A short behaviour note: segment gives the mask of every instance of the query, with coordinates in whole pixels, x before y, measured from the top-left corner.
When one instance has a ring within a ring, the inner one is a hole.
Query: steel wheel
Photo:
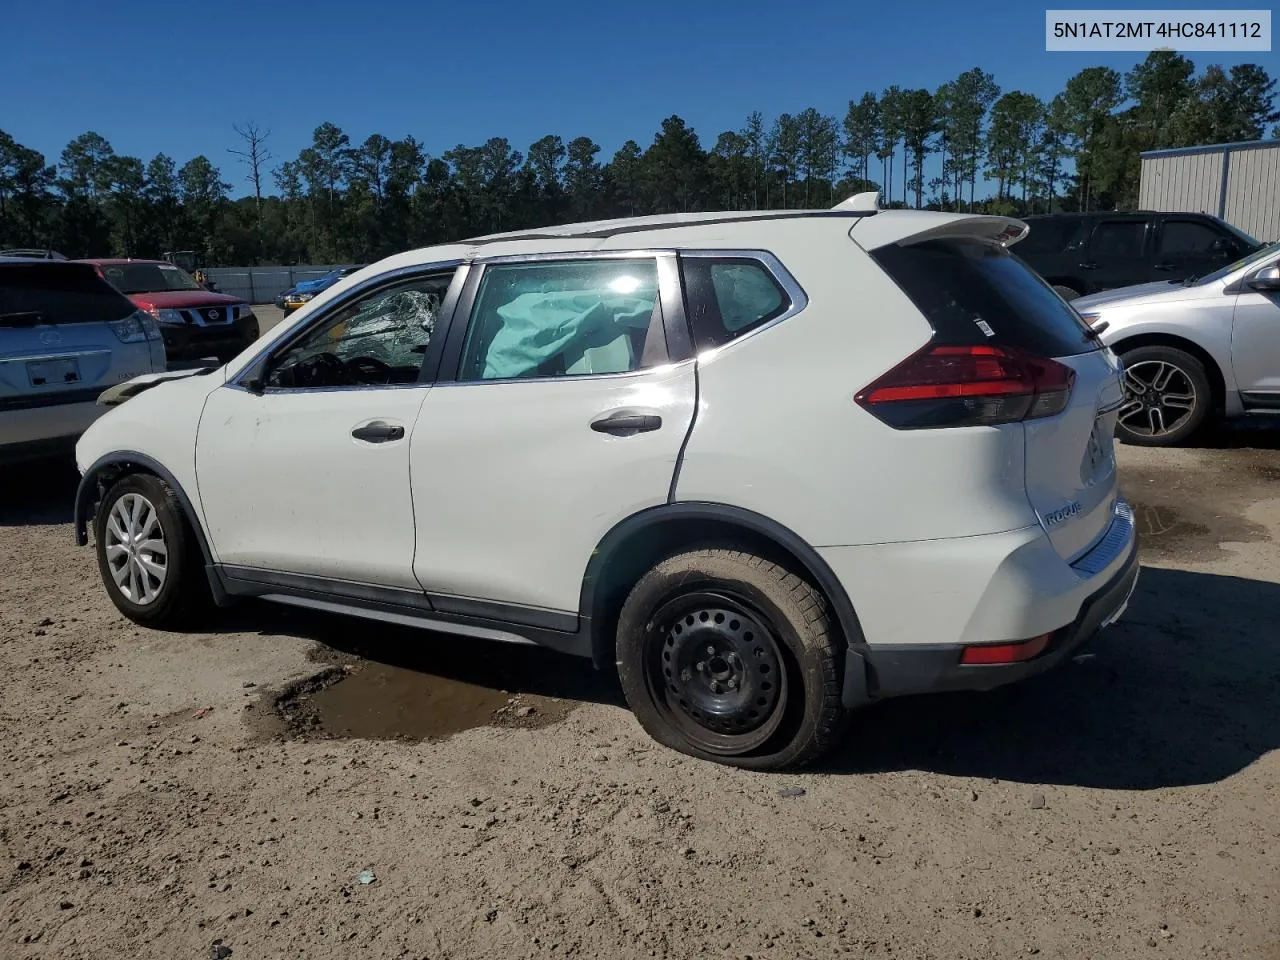
[[[106,518],[104,548],[108,568],[116,587],[126,599],[141,606],[152,603],[157,598],[168,576],[168,547],[155,505],[139,493],[127,493],[117,500]]]
[[[694,592],[681,595],[658,608],[647,654],[649,687],[654,700],[694,744],[707,752],[730,756],[759,749],[776,731],[786,710],[788,693],[787,674],[776,637],[764,617],[739,598],[716,592]]]
[[[1164,360],[1152,359],[1139,361],[1125,368],[1124,377],[1125,402],[1118,413],[1118,420],[1124,429],[1139,437],[1160,438],[1178,431],[1195,412],[1200,399],[1193,378],[1179,366]]]

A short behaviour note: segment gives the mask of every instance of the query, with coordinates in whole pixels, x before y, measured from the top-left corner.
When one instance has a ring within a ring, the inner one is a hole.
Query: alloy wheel
[[[104,548],[108,567],[116,587],[127,600],[138,605],[146,605],[155,601],[164,585],[168,572],[168,548],[155,506],[145,497],[136,493],[126,493],[114,503],[106,520]]]
[[[1159,437],[1172,433],[1195,411],[1198,401],[1196,389],[1191,377],[1179,366],[1164,360],[1143,360],[1125,368],[1124,379],[1125,402],[1118,412],[1118,419],[1123,428],[1138,436]]]

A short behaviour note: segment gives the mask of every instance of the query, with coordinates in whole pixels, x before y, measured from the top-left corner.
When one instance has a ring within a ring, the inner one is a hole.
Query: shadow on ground
[[[986,693],[935,695],[889,701],[855,714],[848,740],[817,768],[835,774],[915,770],[1019,782],[1137,790],[1215,782],[1235,774],[1280,745],[1280,635],[1273,612],[1280,609],[1280,584],[1159,568],[1145,568],[1125,618],[1083,651],[1088,656],[1037,679]],[[416,737],[417,729],[435,729],[440,721],[416,715],[414,697],[456,710],[498,693],[625,706],[614,678],[595,673],[588,662],[538,649],[487,643],[340,617],[274,608],[254,602],[227,613],[224,629],[294,634],[315,640],[336,657],[352,656],[379,668],[367,697],[379,735]],[[475,695],[457,700],[439,695],[439,683],[469,685]]]
[[[1280,744],[1280,632],[1274,615],[1280,608],[1280,585],[1240,578],[1147,567],[1125,617],[1083,652],[1095,655],[1025,683],[981,694],[953,694],[885,702],[856,717],[849,741],[825,765],[831,772],[864,772],[912,769],[1024,782],[1139,790],[1214,782],[1237,773]]]
[[[1211,449],[1239,449],[1280,450],[1280,417],[1258,415],[1243,417],[1230,421],[1210,424],[1192,439],[1190,446]]]
[[[68,457],[26,462],[7,467],[0,468],[0,474],[3,478],[3,494],[0,498],[0,527],[70,523],[73,518],[73,507],[79,476],[73,457]]]

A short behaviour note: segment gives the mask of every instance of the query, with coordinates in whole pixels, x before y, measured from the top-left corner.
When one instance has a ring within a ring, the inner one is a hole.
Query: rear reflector
[[[1071,368],[1018,347],[989,345],[958,346],[930,344],[888,372],[857,395],[855,401],[896,430],[1000,424],[1055,415],[1067,407],[1075,374]]]
[[[1022,642],[999,644],[989,644],[965,647],[962,652],[960,662],[965,665],[988,665],[1016,663],[1032,659],[1046,649],[1054,634],[1048,633]]]

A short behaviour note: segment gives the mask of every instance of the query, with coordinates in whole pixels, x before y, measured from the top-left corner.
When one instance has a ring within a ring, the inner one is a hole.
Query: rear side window
[[[1001,246],[970,239],[949,239],[876,249],[871,255],[913,302],[935,330],[937,343],[967,346],[985,344],[1023,348],[1044,357],[1071,356],[1097,349],[1098,341],[1076,312],[1030,269]]]
[[[1099,223],[1090,239],[1089,254],[1093,257],[1126,257],[1135,258],[1143,255],[1147,225],[1145,221],[1131,220],[1112,220]]]
[[[123,319],[135,311],[133,304],[100,278],[90,265],[34,261],[29,264],[0,264],[0,327],[27,327],[41,325],[112,322]]]
[[[1019,242],[1017,248],[1020,256],[1043,254],[1055,254],[1065,252],[1069,247],[1078,245],[1078,235],[1083,232],[1085,221],[1079,217],[1049,217],[1026,220],[1030,228],[1027,237]]]
[[[757,259],[686,257],[681,260],[690,321],[696,349],[702,350],[722,345],[782,315],[791,305],[790,298],[771,272]]]

